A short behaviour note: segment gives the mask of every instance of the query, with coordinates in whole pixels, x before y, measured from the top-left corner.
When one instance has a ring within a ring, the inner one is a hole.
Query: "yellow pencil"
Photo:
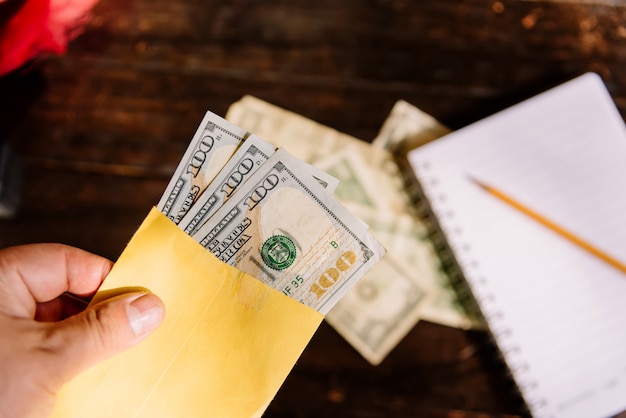
[[[529,208],[520,203],[502,192],[495,188],[487,185],[475,179],[470,177],[470,180],[490,194],[494,196],[538,222],[569,241],[622,272],[626,274],[626,265],[619,261],[582,239]]]

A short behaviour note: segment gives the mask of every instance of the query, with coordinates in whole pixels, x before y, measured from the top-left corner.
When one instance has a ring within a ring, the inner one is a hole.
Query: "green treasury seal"
[[[261,250],[261,255],[264,262],[267,266],[275,270],[282,270],[290,266],[294,261],[296,257],[296,248],[291,239],[283,235],[274,235],[267,239],[264,243]]]

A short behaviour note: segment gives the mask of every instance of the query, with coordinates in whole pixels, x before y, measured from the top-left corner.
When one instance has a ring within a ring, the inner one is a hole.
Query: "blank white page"
[[[499,200],[470,181],[469,176],[496,188],[626,264],[626,132],[624,123],[602,81],[597,75],[589,73],[412,151],[409,158],[418,179],[524,397],[535,417],[607,418],[626,409],[626,275],[571,243],[524,214]]]

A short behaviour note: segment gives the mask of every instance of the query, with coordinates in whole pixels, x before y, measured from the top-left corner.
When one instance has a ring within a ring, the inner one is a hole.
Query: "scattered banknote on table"
[[[291,155],[285,149],[279,148],[207,111],[157,207],[183,230],[222,261],[262,281],[275,289],[324,314],[328,312],[381,258],[385,252],[384,247],[367,231],[367,225],[351,213],[333,197],[332,193],[338,185],[338,180],[325,172]]]
[[[436,119],[407,102],[401,100],[396,102],[392,110],[383,124],[377,137],[372,142],[372,146],[386,150],[396,154],[400,154],[405,153],[417,147],[440,137],[450,132],[448,128],[439,123]]]
[[[448,128],[444,126],[434,118],[406,101],[398,100],[395,104],[382,126],[377,136],[372,142],[372,146],[389,152],[397,159],[405,158],[408,151],[442,136],[450,132]],[[428,307],[423,311],[423,319],[449,326],[467,329],[481,329],[485,326],[473,307],[460,299],[453,288],[449,275],[441,273],[432,277],[436,282],[435,286],[438,290],[436,296]],[[402,193],[408,193],[405,187]]]
[[[401,147],[408,137],[413,142],[422,134],[421,140],[432,139],[445,133],[446,129],[426,114],[406,104],[394,109],[377,140],[378,146],[374,146],[303,117],[247,95],[231,106],[226,117],[230,121],[262,137],[270,139],[274,145],[285,147],[295,156],[332,175],[340,180],[334,195],[341,203],[370,227],[370,231],[385,247],[387,252],[379,264],[363,277],[335,306],[326,316],[327,321],[372,364],[379,364],[416,324],[420,318],[455,327],[468,328],[479,326],[478,322],[466,314],[454,292],[429,239],[427,228],[414,213],[414,206],[404,187],[403,177],[388,148]],[[420,117],[417,123],[414,117],[417,111]]]

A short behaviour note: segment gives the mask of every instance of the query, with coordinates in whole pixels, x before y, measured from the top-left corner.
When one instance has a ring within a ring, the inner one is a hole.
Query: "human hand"
[[[0,251],[0,418],[46,417],[51,414],[57,393],[62,385],[87,368],[135,344],[151,333],[164,319],[164,307],[159,298],[147,292],[128,293],[100,302],[79,313],[64,292],[83,297],[92,296],[112,267],[112,262],[101,257],[76,248],[58,244],[34,244],[8,248]]]

